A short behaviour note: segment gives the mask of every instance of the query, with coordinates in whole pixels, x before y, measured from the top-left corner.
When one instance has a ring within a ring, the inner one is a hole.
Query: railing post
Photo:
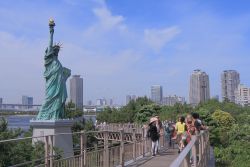
[[[50,154],[49,152],[50,158],[49,156],[50,162],[50,167],[53,167],[53,163],[54,157],[53,159],[54,154],[53,149],[54,145],[53,144],[53,135],[51,135],[49,136],[50,142],[50,148],[49,146],[50,150]]]
[[[81,131],[80,134],[80,158],[81,156],[80,163],[80,167],[84,167],[83,164],[84,159],[83,154],[83,136],[82,132],[84,131]]]
[[[193,146],[191,152],[192,150],[192,157],[193,163],[193,167],[197,167],[197,144],[199,144],[197,138],[197,136],[195,136],[195,140],[196,140]]]
[[[210,159],[210,147],[209,134],[210,133],[206,132],[206,148],[207,152],[206,156],[207,162],[208,163]]]
[[[200,164],[202,156],[202,145],[201,138],[202,134],[201,134],[198,139],[199,144],[198,147],[199,152],[198,153],[199,157],[198,155],[199,158],[198,163]]]
[[[109,132],[108,131],[104,131],[104,167],[109,167],[109,150],[108,143],[109,145],[108,138],[108,134]]]
[[[205,152],[205,148],[204,137],[204,131],[201,136],[201,155],[200,159],[202,164],[204,164],[201,166],[205,166],[203,165],[206,164],[206,160],[204,158],[205,154],[204,156]]]
[[[137,129],[133,128],[132,138],[133,142],[133,160],[136,161],[136,130]]]
[[[45,167],[49,167],[49,136],[45,136],[45,146],[44,144],[45,150]]]
[[[146,142],[145,133],[145,129],[146,128],[142,127],[142,138],[141,136],[142,144],[142,155],[144,158],[145,154],[145,147],[146,143],[144,142]]]
[[[82,167],[86,166],[86,149],[87,145],[86,147],[87,142],[85,132],[83,131],[81,131],[80,136],[80,147],[81,155],[80,153],[81,157],[80,166]]]
[[[120,163],[121,167],[124,167],[124,129],[120,129]]]

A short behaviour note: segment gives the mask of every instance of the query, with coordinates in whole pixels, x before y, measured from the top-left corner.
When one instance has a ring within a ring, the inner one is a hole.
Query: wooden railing
[[[92,132],[101,140],[103,140],[103,149],[97,149],[93,151],[88,151],[86,147],[86,136],[88,133],[81,132],[80,135],[81,140],[80,147],[81,145],[80,154],[73,157],[56,160],[53,166],[59,167],[64,166],[91,167],[95,166],[96,167],[102,167],[119,166],[123,167],[126,163],[136,161],[140,157],[144,156],[150,152],[151,147],[149,139],[144,135],[146,129],[141,129],[141,135],[135,132],[140,130],[132,129],[133,133],[124,132],[124,129],[120,129],[119,132],[104,131]],[[165,142],[161,141],[160,143],[162,147]],[[49,161],[47,167],[52,167]],[[109,138],[114,135],[111,133],[114,133],[116,137]],[[132,136],[126,139],[126,135]],[[115,141],[115,143],[110,143],[110,141]],[[97,134],[102,134],[101,137]],[[52,160],[47,160],[50,161]]]
[[[170,167],[207,167],[208,165],[208,164],[210,153],[209,135],[208,131],[201,131],[200,134],[196,135],[197,136],[192,136],[192,140],[190,142],[175,160],[171,165]]]
[[[131,125],[113,125],[105,126],[105,131],[78,132],[65,134],[65,133],[46,136],[31,137],[6,140],[0,141],[0,145],[2,145],[13,142],[17,144],[21,141],[25,141],[31,145],[33,140],[37,138],[43,138],[43,146],[44,156],[39,159],[19,164],[13,164],[14,167],[23,166],[56,167],[101,167],[120,166],[122,167],[129,162],[135,161],[140,157],[144,156],[151,151],[151,147],[150,140],[146,136],[146,129],[144,129],[139,126],[130,124]],[[63,137],[63,135],[68,135],[71,134],[74,139],[78,141],[78,145],[77,148],[74,148],[74,155],[70,157],[58,157],[55,153],[53,143],[55,136],[60,135]],[[98,139],[98,144],[93,148],[87,148],[87,139],[90,135]],[[160,141],[161,145],[162,145],[166,142]],[[118,128],[122,127],[122,129]]]

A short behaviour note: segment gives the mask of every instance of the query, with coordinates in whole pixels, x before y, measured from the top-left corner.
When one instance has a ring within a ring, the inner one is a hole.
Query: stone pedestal
[[[40,137],[38,136],[43,136],[54,135],[53,138],[53,146],[63,151],[63,155],[61,156],[66,157],[73,156],[73,149],[72,134],[68,134],[68,133],[72,133],[71,128],[74,122],[73,120],[30,120],[30,126],[33,127],[33,137],[39,137],[37,138],[33,138],[33,143],[40,141],[45,142],[45,137]],[[60,134],[60,133],[64,133],[65,134]],[[51,143],[51,141],[48,142]]]

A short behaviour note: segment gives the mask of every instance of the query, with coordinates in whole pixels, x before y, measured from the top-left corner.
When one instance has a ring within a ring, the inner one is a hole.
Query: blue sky
[[[248,69],[250,62],[250,2],[246,0],[233,1],[223,0],[178,0],[88,0],[9,0],[0,2],[0,59],[0,95],[6,103],[21,103],[21,95],[33,96],[35,103],[41,103],[44,96],[43,61],[44,51],[48,43],[48,18],[53,17],[56,23],[55,32],[55,41],[63,42],[63,48],[60,53],[60,61],[66,67],[72,69],[72,74],[80,74],[84,79],[84,101],[91,100],[102,97],[113,98],[117,104],[124,103],[126,94],[134,94],[139,96],[150,95],[150,86],[155,83],[163,86],[165,95],[178,95],[188,97],[189,77],[193,70],[199,68],[208,73],[210,78],[211,95],[221,95],[220,74],[224,69],[234,69],[241,73],[241,83],[250,86],[250,81]]]

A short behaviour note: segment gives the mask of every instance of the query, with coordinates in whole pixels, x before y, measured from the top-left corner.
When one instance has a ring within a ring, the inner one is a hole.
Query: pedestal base
[[[67,134],[57,135],[55,134],[64,133],[72,133],[71,128],[74,122],[73,120],[30,120],[30,124],[33,128],[33,137],[37,137],[39,138],[33,138],[33,143],[40,141],[44,142],[45,140],[45,138],[43,137],[38,137],[40,136],[54,135],[53,140],[53,146],[60,149],[62,152],[63,150],[63,155],[61,156],[66,157],[73,156],[73,149],[72,134]]]

